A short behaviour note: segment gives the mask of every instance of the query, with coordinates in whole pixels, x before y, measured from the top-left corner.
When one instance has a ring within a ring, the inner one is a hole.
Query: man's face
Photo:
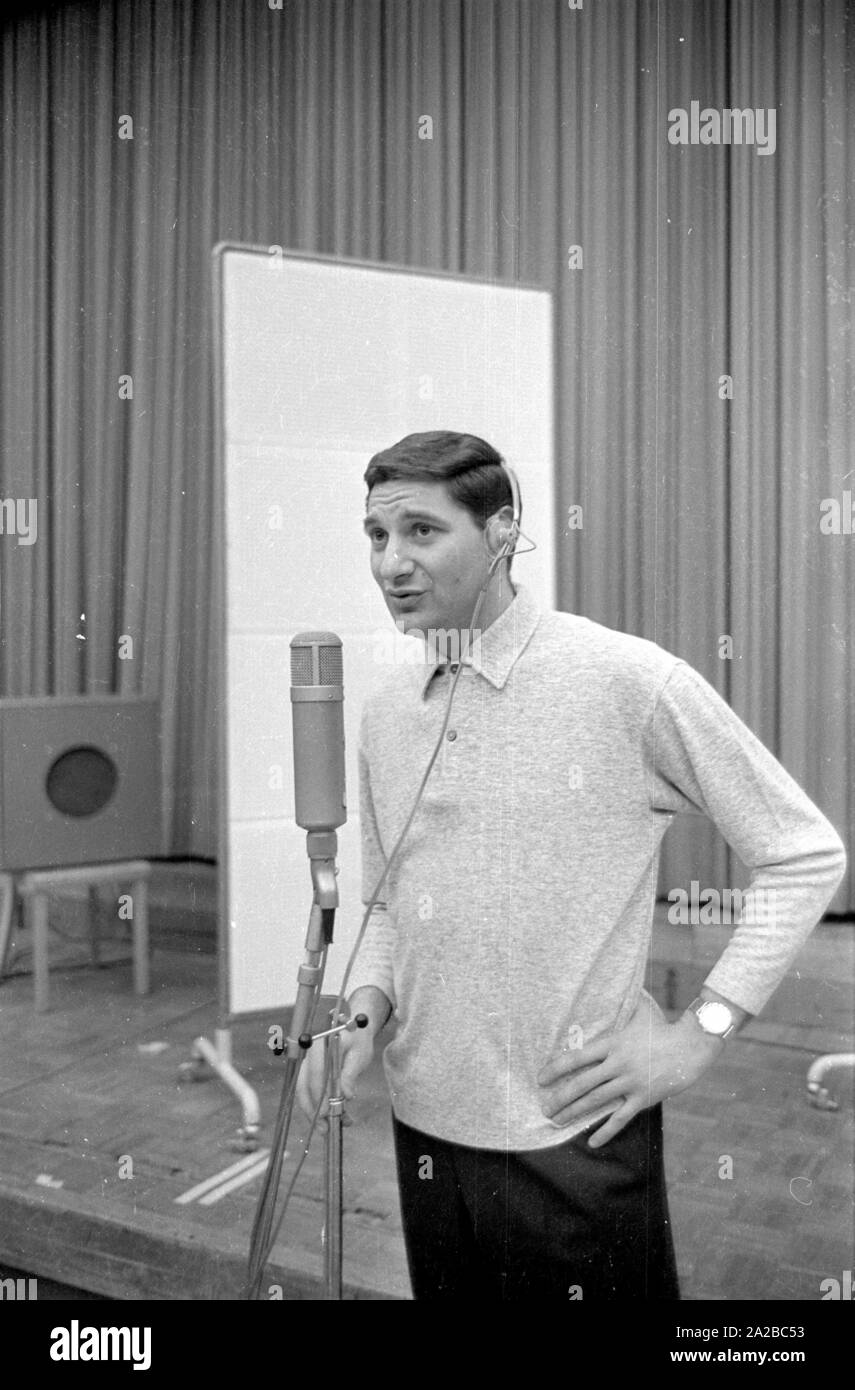
[[[376,484],[369,493],[365,530],[370,540],[372,573],[383,592],[387,606],[402,633],[417,629],[426,636],[430,629],[464,629],[469,626],[481,586],[487,576],[490,560],[484,533],[470,513],[449,496],[444,482],[403,479]]]

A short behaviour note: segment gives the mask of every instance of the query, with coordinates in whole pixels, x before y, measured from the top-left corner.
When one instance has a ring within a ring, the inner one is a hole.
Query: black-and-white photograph
[[[0,21],[3,141],[0,172],[0,1304],[51,1304],[35,1366],[107,1360],[162,1374],[156,1304],[322,1301],[561,1302],[570,1339],[651,1327],[636,1364],[802,1362],[843,1332],[832,1310],[809,1322],[807,1304],[852,1300],[855,1263],[855,448],[855,4],[842,0],[60,0],[7,6]]]

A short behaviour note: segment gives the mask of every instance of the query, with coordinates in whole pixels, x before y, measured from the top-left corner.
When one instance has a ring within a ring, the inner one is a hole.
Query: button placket
[[[458,738],[458,729],[453,723],[445,732],[442,742],[441,752],[438,758],[439,769],[442,776],[453,778],[457,773],[458,763],[453,759],[454,747]],[[451,663],[440,668],[442,677],[450,682],[454,679],[454,675],[458,668],[458,663]],[[455,701],[452,707],[451,717],[454,721],[460,690],[455,695]],[[443,699],[447,701],[449,685],[443,689]]]

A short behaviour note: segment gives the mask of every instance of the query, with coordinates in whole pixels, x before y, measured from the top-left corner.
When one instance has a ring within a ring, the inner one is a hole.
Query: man
[[[511,492],[500,456],[483,439],[445,431],[410,435],[372,458],[365,475],[372,573],[399,628],[416,634],[459,632],[462,666],[442,746],[355,963],[349,1006],[369,1015],[369,1029],[344,1035],[343,1093],[350,1098],[387,1020],[396,1012],[397,1032],[383,1054],[391,1098],[404,1230],[414,1298],[510,1300],[537,1298],[679,1298],[663,1171],[661,1102],[694,1083],[716,1061],[732,1031],[762,1008],[828,903],[845,869],[844,848],[833,827],[699,673],[657,646],[565,612],[540,611],[524,585],[512,586],[506,558],[489,574],[512,520]],[[670,1024],[643,988],[662,835],[680,810],[708,814],[750,870],[753,899],[775,909],[745,915],[692,1007]],[[430,651],[428,667],[399,666],[364,705],[359,747],[364,896],[366,904],[409,814],[442,725],[458,661]],[[319,1059],[310,1054],[301,1078],[301,1103],[312,1111],[320,1095]],[[469,631],[476,599],[488,580],[476,630]]]

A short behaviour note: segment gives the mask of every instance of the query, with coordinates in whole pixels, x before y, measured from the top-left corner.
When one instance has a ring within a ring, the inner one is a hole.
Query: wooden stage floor
[[[0,982],[0,1265],[121,1300],[233,1300],[241,1297],[251,1222],[261,1181],[258,1172],[224,1192],[228,1179],[182,1203],[179,1199],[246,1157],[232,1147],[241,1117],[237,1102],[216,1077],[199,1084],[178,1079],[196,1036],[214,1037],[217,962],[208,951],[159,946],[155,931],[151,996],[132,995],[130,964],[113,961],[94,968],[51,968],[51,1012],[32,1012],[32,978],[22,974]],[[819,1300],[822,1281],[852,1269],[854,1136],[851,1069],[836,1073],[840,1110],[814,1110],[805,1099],[807,1065],[821,1052],[853,1050],[853,927],[829,924],[819,928],[765,1014],[729,1044],[721,1062],[666,1108],[666,1149],[670,1196],[684,1299]],[[380,1065],[375,1064],[345,1135],[345,1286],[348,1299],[410,1299],[397,1199],[388,1105]],[[316,1136],[264,1283],[262,1296],[312,1300],[322,1297],[323,1144]],[[684,1008],[724,943],[711,929],[674,928],[658,923],[649,983],[663,1007]],[[266,1048],[267,1020],[238,1025],[233,1032],[233,1062],[258,1091],[262,1106],[262,1147],[267,1144],[279,1093],[282,1063]],[[300,1153],[303,1120],[294,1126],[288,1153]]]

